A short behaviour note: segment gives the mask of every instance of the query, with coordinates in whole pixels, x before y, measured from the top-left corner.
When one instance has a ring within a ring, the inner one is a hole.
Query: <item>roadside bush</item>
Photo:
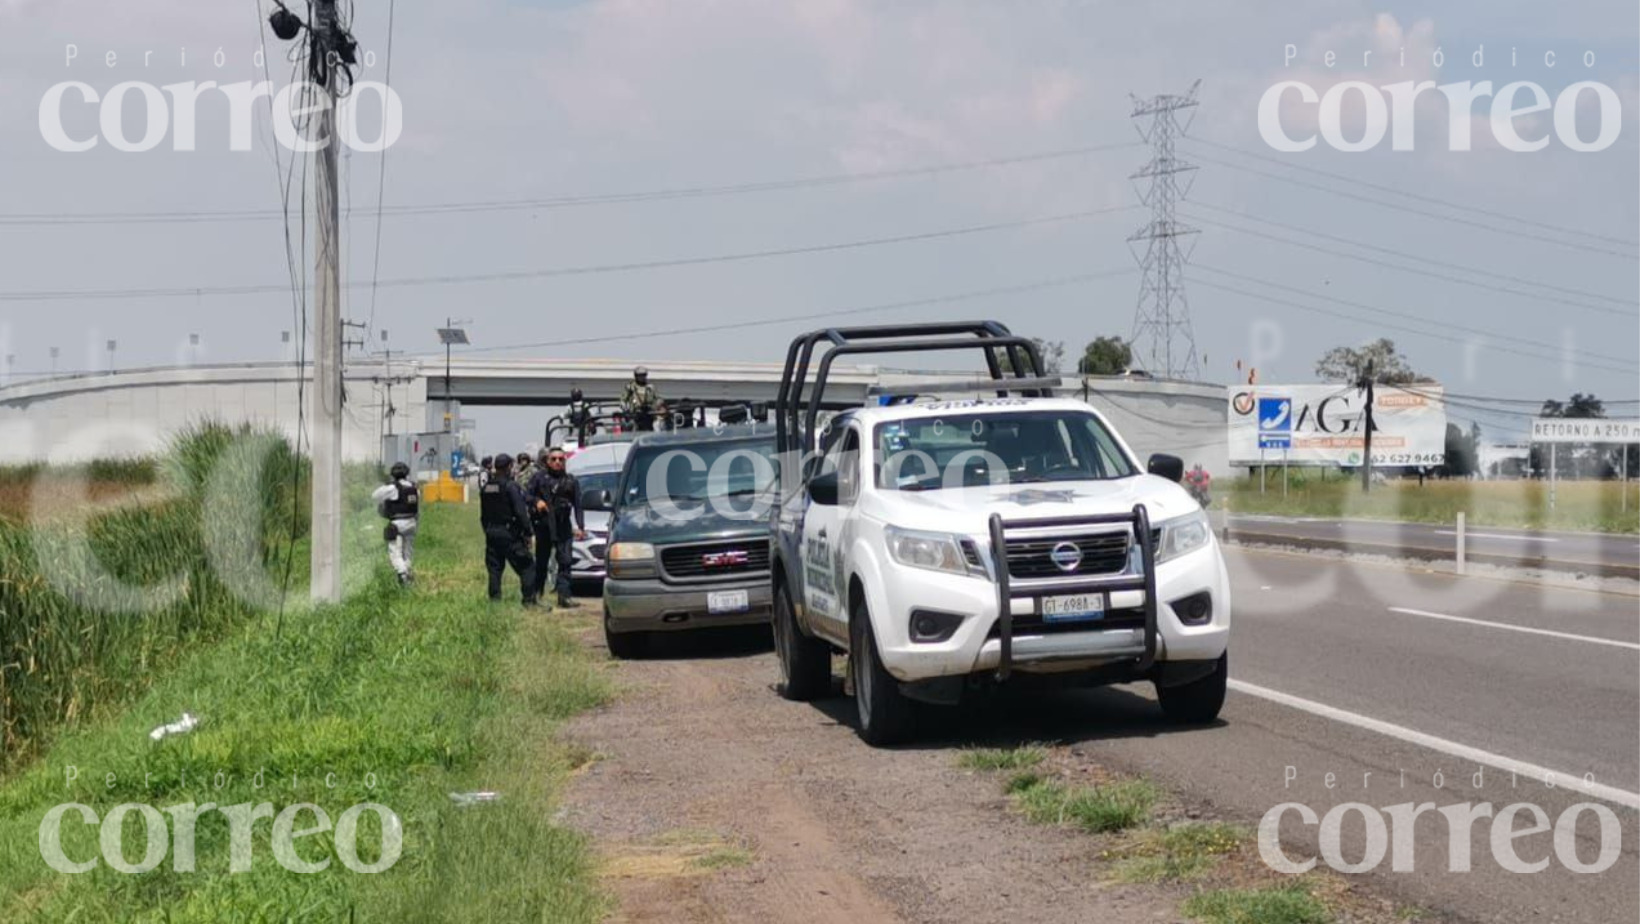
[[[249,616],[251,609],[227,587],[215,566],[226,540],[239,535],[262,568],[278,565],[293,538],[306,532],[306,511],[298,499],[305,465],[282,436],[204,423],[179,435],[161,460],[93,464],[102,476],[139,483],[165,477],[176,490],[151,504],[117,508],[102,514],[30,525],[0,519],[0,773],[35,754],[56,727],[83,719],[145,687],[157,667],[200,636],[214,637]],[[224,492],[240,499],[239,503],[222,503]]]

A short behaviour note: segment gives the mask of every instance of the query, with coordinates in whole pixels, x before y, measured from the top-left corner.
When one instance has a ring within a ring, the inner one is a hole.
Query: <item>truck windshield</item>
[[[643,446],[633,450],[623,482],[623,504],[645,504],[658,499],[650,492],[663,492],[673,504],[703,501],[713,497],[753,494],[768,488],[774,482],[777,470],[774,439],[768,438],[711,441]]]
[[[1112,479],[1135,475],[1138,469],[1098,418],[1089,412],[1057,411],[959,413],[879,423],[874,430],[876,482],[881,490],[922,490],[987,484]]]

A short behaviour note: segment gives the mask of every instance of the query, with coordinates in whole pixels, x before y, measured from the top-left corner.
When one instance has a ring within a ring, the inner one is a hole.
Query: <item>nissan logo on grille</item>
[[[1061,571],[1068,572],[1076,571],[1081,564],[1083,556],[1082,550],[1077,544],[1067,541],[1059,543],[1052,548],[1049,555],[1050,559]]]
[[[734,566],[747,564],[749,560],[749,553],[744,550],[729,550],[704,554],[701,560],[703,567],[709,568]]]

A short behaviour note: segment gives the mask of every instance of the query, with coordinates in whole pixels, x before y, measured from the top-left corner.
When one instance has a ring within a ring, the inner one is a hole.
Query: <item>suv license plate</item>
[[[1105,609],[1105,599],[1102,593],[1042,597],[1040,603],[1040,609],[1044,622],[1069,622],[1098,620],[1103,617]]]
[[[710,614],[716,614],[746,612],[749,608],[749,592],[745,590],[710,592],[707,598],[708,610]]]

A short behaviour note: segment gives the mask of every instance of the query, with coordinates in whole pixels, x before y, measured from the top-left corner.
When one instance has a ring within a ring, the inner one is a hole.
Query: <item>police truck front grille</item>
[[[674,546],[661,549],[661,565],[667,577],[685,580],[699,580],[725,576],[740,576],[766,572],[769,568],[769,549],[767,539],[750,539]]]
[[[1121,572],[1127,563],[1130,534],[1126,531],[1105,531],[1101,532],[1046,537],[1010,538],[1006,539],[1006,551],[1010,577],[1018,579],[1103,575]],[[1079,559],[1072,568],[1061,567],[1060,560],[1069,561],[1075,558],[1070,552],[1071,545],[1079,552]]]

